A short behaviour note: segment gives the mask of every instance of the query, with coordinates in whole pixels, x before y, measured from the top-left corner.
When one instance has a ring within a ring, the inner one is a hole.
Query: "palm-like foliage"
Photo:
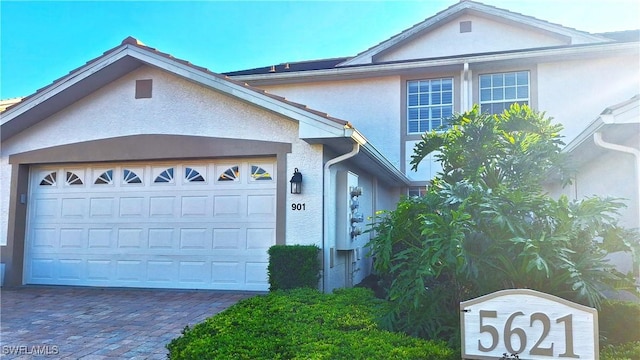
[[[549,119],[525,106],[515,105],[499,116],[481,114],[476,106],[471,112],[458,115],[451,120],[452,128],[448,131],[426,133],[415,148],[412,162],[414,170],[423,158],[434,151],[443,169],[429,187],[425,198],[405,198],[395,211],[388,212],[373,227],[377,235],[370,245],[375,256],[374,266],[383,279],[393,305],[387,319],[391,328],[431,338],[456,339],[457,308],[460,301],[504,288],[531,288],[597,307],[606,287],[626,281],[603,259],[606,253],[597,238],[619,250],[630,250],[639,242],[638,233],[620,228],[616,222],[618,211],[623,205],[620,199],[591,198],[572,203],[564,197],[555,200],[544,194],[541,184],[553,170],[562,177],[567,167],[561,150],[560,125],[553,125]]]

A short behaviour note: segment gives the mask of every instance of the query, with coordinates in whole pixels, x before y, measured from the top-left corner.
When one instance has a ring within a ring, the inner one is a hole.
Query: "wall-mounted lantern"
[[[302,175],[298,170],[298,168],[295,168],[294,173],[290,181],[290,190],[291,194],[301,194],[302,186]]]

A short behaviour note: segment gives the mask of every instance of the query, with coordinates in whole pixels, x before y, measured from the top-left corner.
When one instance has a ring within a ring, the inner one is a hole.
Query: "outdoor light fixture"
[[[291,188],[290,186],[291,195],[292,194],[299,194],[301,193],[302,185],[302,175],[298,170],[298,168],[294,168],[294,173],[290,181]]]

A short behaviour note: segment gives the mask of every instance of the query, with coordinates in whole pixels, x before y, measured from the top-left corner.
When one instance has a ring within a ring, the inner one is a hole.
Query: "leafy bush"
[[[637,342],[633,342],[617,345],[607,345],[601,348],[600,355],[600,360],[635,360],[640,359],[640,341],[635,341]]]
[[[406,198],[399,203],[396,210],[383,214],[373,226],[377,236],[368,244],[375,256],[374,268],[383,279],[391,305],[383,323],[389,328],[432,339],[448,339],[452,346],[459,343],[458,305],[462,301],[505,288],[530,288],[597,308],[603,297],[603,290],[628,281],[605,261],[606,250],[594,240],[601,239],[612,248],[630,250],[639,243],[638,233],[620,228],[617,224],[618,210],[624,206],[619,199],[589,198],[572,203],[565,197],[555,200],[546,195],[541,184],[551,171],[561,172],[566,164],[561,152],[560,126],[551,124],[549,119],[525,106],[515,105],[500,115],[482,114],[477,107],[451,119],[452,128],[444,132],[428,132],[416,146],[412,162],[415,169],[424,157],[435,151],[443,170],[431,183],[424,198]]]
[[[627,301],[611,300],[607,300],[602,303],[598,316],[599,330],[603,344],[608,344],[617,345],[632,342],[640,342],[640,304]],[[640,359],[640,355],[636,358]]]
[[[314,245],[276,245],[269,248],[269,257],[268,272],[270,287],[270,291],[279,290],[284,290],[304,287],[317,289],[318,285],[320,266],[320,261],[318,255],[320,249]]]
[[[459,355],[441,343],[412,338],[407,335],[380,330],[376,322],[376,317],[385,306],[385,302],[374,297],[370,290],[362,288],[338,290],[333,294],[323,294],[313,289],[296,289],[288,291],[278,291],[244,300],[192,328],[185,328],[183,335],[173,340],[167,345],[171,359],[426,359],[459,359]]]

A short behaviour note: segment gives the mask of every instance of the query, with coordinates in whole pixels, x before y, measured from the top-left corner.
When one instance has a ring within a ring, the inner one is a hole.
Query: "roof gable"
[[[209,88],[226,94],[282,115],[300,123],[300,131],[318,137],[344,136],[345,129],[351,127],[347,121],[331,117],[325,113],[308,108],[304,105],[296,103],[243,83],[215,73],[147,46],[129,36],[118,46],[107,51],[101,56],[90,61],[17,103],[9,107],[0,114],[2,141],[18,133],[66,107],[111,82],[131,72],[143,65],[150,65],[164,70]]]
[[[463,0],[416,25],[343,62],[337,66],[360,65],[388,61],[396,61],[467,54],[471,53],[490,52],[563,45],[605,42],[612,40],[601,36],[591,34],[517,13],[472,1]],[[474,34],[474,20],[481,28]],[[459,24],[466,21],[472,23],[465,25]],[[493,42],[491,35],[498,37]],[[471,25],[471,31],[464,27]]]

